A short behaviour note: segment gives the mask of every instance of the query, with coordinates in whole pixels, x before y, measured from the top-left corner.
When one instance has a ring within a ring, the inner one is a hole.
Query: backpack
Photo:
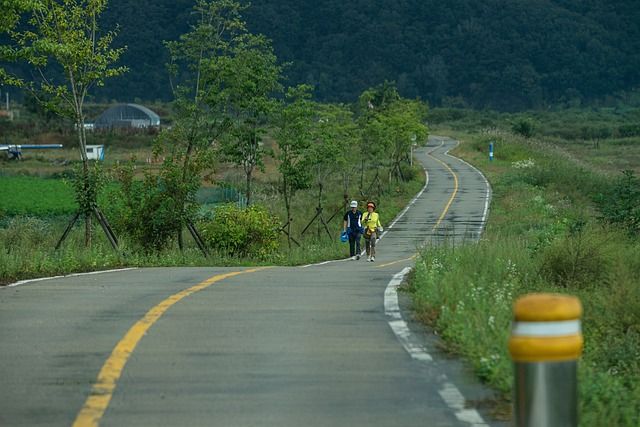
[[[365,239],[370,239],[373,232],[367,225],[365,228],[364,226],[364,235]],[[366,220],[367,222],[369,221],[371,217],[371,213],[368,213]]]

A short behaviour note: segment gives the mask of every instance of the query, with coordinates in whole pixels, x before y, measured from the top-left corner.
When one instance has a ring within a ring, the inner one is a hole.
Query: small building
[[[109,108],[98,117],[92,125],[97,130],[124,128],[141,129],[160,126],[160,117],[154,112],[148,108],[137,104],[119,104]]]
[[[104,161],[104,145],[87,145],[86,148],[86,153],[88,160]]]

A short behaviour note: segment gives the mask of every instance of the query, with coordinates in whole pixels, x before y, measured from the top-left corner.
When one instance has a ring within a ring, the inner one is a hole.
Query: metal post
[[[410,166],[413,167],[413,145],[412,143],[410,150]]]
[[[489,160],[492,161],[493,161],[494,157],[494,144],[492,141],[489,146]]]
[[[413,167],[413,147],[417,145],[417,136],[416,134],[412,134],[411,139],[410,166]]]
[[[514,389],[515,421],[516,427],[577,427],[577,361],[582,353],[583,343],[580,319],[582,315],[582,305],[578,299],[570,296],[554,294],[530,294],[517,300],[514,306],[514,319],[509,348],[514,363],[515,385]]]

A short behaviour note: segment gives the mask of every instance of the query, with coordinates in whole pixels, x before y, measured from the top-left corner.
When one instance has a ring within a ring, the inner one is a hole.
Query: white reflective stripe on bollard
[[[564,336],[580,334],[581,332],[581,320],[571,320],[569,321],[534,322],[514,322],[512,330],[512,336],[552,337],[557,336]]]

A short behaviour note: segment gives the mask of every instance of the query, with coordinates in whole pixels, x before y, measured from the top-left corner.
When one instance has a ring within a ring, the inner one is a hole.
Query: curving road
[[[427,187],[387,231],[379,243],[376,263],[342,261],[295,268],[240,269],[226,268],[171,268],[141,269],[53,279],[0,289],[0,426],[237,426],[496,426],[476,404],[491,396],[460,364],[435,351],[436,339],[411,320],[405,296],[394,291],[407,272],[418,245],[448,239],[458,241],[478,238],[486,216],[490,189],[482,176],[473,168],[446,153],[457,143],[447,138],[431,137],[428,146],[415,153],[428,172]]]

